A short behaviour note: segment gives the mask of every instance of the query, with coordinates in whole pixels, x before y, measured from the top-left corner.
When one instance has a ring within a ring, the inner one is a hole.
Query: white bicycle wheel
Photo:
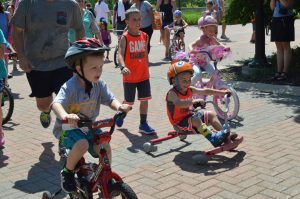
[[[233,87],[225,85],[223,85],[218,89],[229,89],[231,92],[231,96],[229,99],[228,109],[227,118],[229,120],[231,120],[237,117],[239,111],[240,105],[239,98],[237,94],[237,93]],[[215,107],[214,108],[217,114],[220,118],[225,119],[224,112],[226,108],[225,105],[224,98],[221,96],[213,96],[213,101],[218,107],[219,108]]]

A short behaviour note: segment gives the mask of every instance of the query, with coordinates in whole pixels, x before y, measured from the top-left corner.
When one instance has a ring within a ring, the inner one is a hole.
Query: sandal
[[[282,81],[287,79],[287,73],[286,72],[282,72],[281,75],[276,79]]]
[[[275,75],[270,79],[273,80],[279,80],[277,79],[281,77],[281,72],[276,72]]]

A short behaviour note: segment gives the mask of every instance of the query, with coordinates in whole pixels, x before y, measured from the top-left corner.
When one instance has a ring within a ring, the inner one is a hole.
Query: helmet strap
[[[180,91],[180,84],[178,76],[175,76],[175,89],[178,91]]]
[[[85,93],[87,93],[90,98],[90,94],[92,87],[93,89],[93,84],[85,78],[83,68],[83,61],[84,60],[80,59],[80,68],[82,75],[77,72],[79,71],[75,70],[75,73],[84,81],[85,85]]]

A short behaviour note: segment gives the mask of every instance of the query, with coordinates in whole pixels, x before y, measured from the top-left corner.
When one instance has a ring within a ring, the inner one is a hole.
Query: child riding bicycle
[[[199,79],[201,79],[202,74],[202,70],[205,70],[208,74],[212,75],[214,73],[215,69],[213,62],[202,62],[202,63],[197,60],[197,53],[202,49],[208,48],[211,46],[222,46],[217,40],[216,38],[217,22],[212,16],[202,16],[198,21],[198,28],[202,30],[203,34],[201,35],[199,39],[197,39],[189,45],[190,55],[190,63],[193,65],[194,75],[192,78],[192,85],[195,85]]]
[[[76,191],[76,185],[73,172],[77,163],[87,151],[94,157],[99,157],[100,153],[100,145],[94,144],[93,139],[94,135],[102,132],[99,130],[94,130],[78,129],[77,123],[81,116],[87,119],[94,121],[99,114],[101,104],[106,105],[115,110],[126,112],[130,111],[130,106],[125,104],[121,104],[113,95],[103,80],[99,79],[102,73],[102,69],[104,61],[104,52],[110,49],[105,46],[101,45],[97,39],[92,38],[85,40],[81,40],[74,42],[65,55],[65,59],[69,67],[75,74],[72,78],[67,81],[61,88],[58,94],[52,104],[52,108],[57,116],[57,119],[53,131],[56,137],[60,139],[59,143],[60,147],[64,147],[70,150],[65,166],[61,172],[61,181],[62,189],[68,193]],[[68,120],[68,122],[75,129],[67,130],[62,132],[62,120]],[[111,149],[108,142],[101,143],[107,151],[110,162],[111,162]]]
[[[194,72],[192,65],[186,62],[180,61],[175,63],[171,64],[168,71],[168,78],[170,85],[173,85],[173,88],[169,90],[166,97],[167,107],[167,112],[170,123],[171,123],[176,131],[193,131],[193,129],[198,133],[199,133],[209,140],[211,144],[215,147],[220,146],[226,139],[230,133],[229,126],[225,125],[223,127],[217,117],[213,112],[209,111],[200,111],[197,109],[193,110],[193,106],[198,104],[205,105],[205,101],[201,99],[193,99],[193,94],[208,95],[219,95],[223,96],[226,94],[230,94],[230,91],[226,90],[222,90],[208,89],[209,88],[202,89],[196,88],[191,86],[191,79]],[[217,132],[212,132],[207,126],[208,124],[212,125]]]
[[[176,33],[175,36],[177,39],[179,44],[180,41],[184,43],[184,38],[185,32],[184,30],[188,25],[182,17],[182,12],[179,10],[175,10],[173,13],[173,15],[175,19],[172,23],[165,27],[166,28],[171,28],[175,27],[180,28]]]

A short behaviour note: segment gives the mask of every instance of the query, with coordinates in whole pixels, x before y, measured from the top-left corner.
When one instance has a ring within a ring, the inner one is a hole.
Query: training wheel
[[[157,151],[157,146],[152,145],[150,142],[147,142],[143,144],[144,151],[147,153]]]
[[[53,198],[51,193],[49,191],[45,191],[44,193],[43,191],[42,199],[52,199]]]
[[[187,137],[187,135],[179,135],[180,141],[184,141]]]
[[[207,163],[209,159],[205,154],[198,154],[196,155],[195,155],[192,157],[193,161],[197,164],[207,164]]]

